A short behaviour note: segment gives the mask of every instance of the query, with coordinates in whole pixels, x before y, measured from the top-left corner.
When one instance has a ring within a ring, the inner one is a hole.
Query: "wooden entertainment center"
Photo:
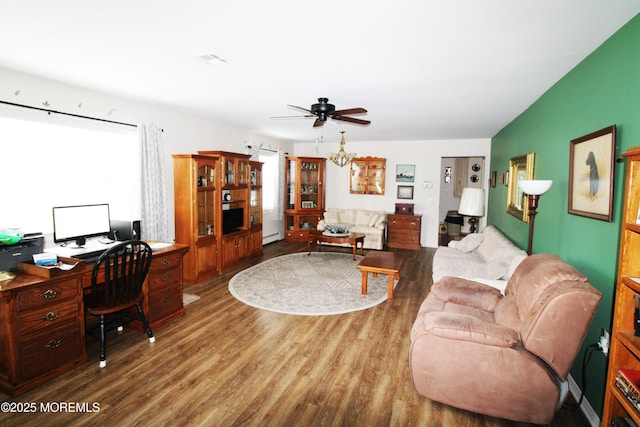
[[[198,151],[197,154],[173,154],[174,169],[175,242],[188,246],[189,250],[184,259],[184,281],[190,284],[196,283],[222,272],[248,258],[262,254],[262,163],[250,160],[251,155],[221,151]]]

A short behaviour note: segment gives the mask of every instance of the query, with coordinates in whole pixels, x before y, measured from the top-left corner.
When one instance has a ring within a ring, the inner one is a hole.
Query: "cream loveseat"
[[[346,209],[330,208],[325,211],[323,219],[318,222],[317,229],[323,231],[326,225],[342,225],[348,228],[350,232],[365,233],[364,248],[371,249],[382,250],[384,246],[385,228],[388,214],[384,211],[376,211],[357,209]]]
[[[463,277],[478,281],[492,286],[503,292],[508,280],[515,269],[527,256],[526,252],[516,246],[494,226],[486,226],[482,233],[469,234],[459,241],[451,241],[448,246],[439,247],[434,255],[433,264],[433,284],[445,276]]]

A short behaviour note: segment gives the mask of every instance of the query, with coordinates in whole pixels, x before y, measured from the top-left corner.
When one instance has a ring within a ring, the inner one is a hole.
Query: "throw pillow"
[[[469,234],[459,241],[454,240],[450,241],[448,246],[456,249],[462,252],[469,252],[479,247],[482,242],[484,237],[483,234],[477,233]]]
[[[375,224],[374,223],[374,227],[378,228],[379,227],[384,223],[386,219],[386,215],[384,214],[377,214],[379,215],[377,220]]]
[[[379,215],[374,213],[370,217],[368,224],[369,227],[374,227],[379,218]]]

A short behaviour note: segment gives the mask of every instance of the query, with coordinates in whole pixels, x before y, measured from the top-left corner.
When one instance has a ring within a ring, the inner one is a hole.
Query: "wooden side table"
[[[394,214],[387,214],[387,247],[392,248],[415,250],[420,250],[421,246],[421,219],[422,215]]]
[[[400,253],[379,251],[370,251],[360,262],[357,267],[362,271],[362,295],[367,294],[368,274],[370,271],[375,278],[378,273],[388,275],[388,299],[393,299],[394,279],[400,279],[400,273],[399,273],[403,258]]]

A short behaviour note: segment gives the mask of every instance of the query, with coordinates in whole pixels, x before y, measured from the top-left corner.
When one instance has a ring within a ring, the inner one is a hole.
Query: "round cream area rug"
[[[367,295],[361,295],[361,271],[356,267],[363,256],[357,256],[355,262],[350,254],[323,252],[312,252],[309,256],[307,252],[280,256],[251,267],[236,274],[229,282],[229,291],[235,298],[253,307],[285,314],[304,315],[333,315],[367,309],[383,302],[387,299],[387,276],[382,274],[375,278],[369,273]]]

